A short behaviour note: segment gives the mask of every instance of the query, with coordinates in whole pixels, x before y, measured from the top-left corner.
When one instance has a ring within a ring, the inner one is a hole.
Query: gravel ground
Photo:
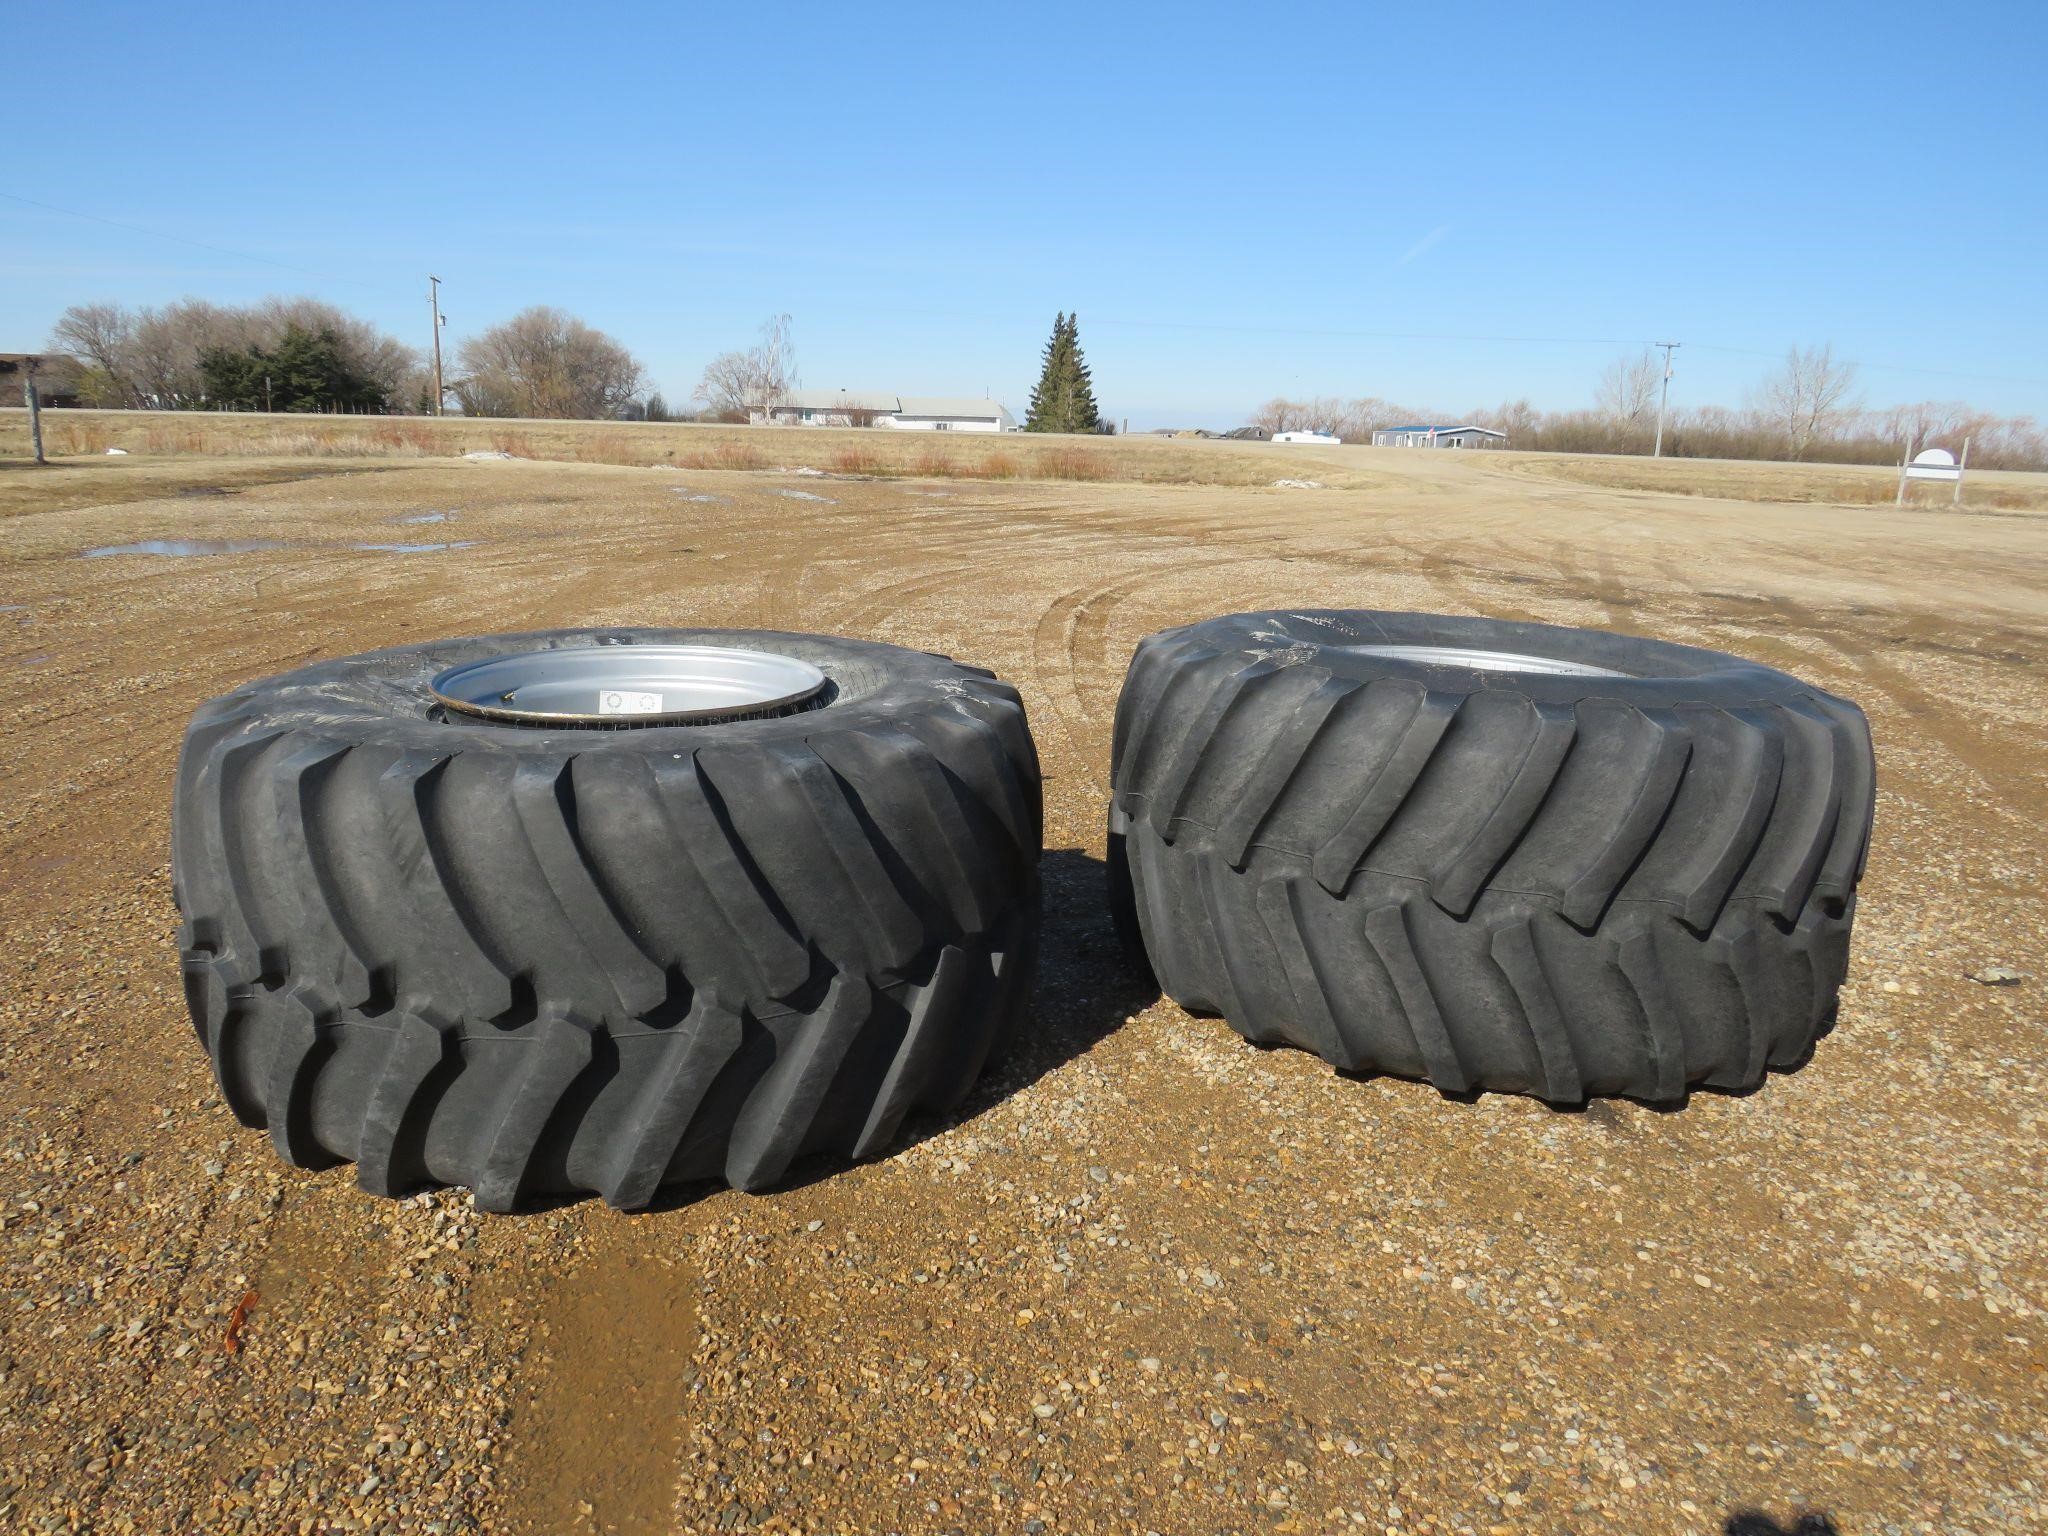
[[[1846,1534],[2047,1529],[2048,1295],[2042,1089],[2048,794],[2048,518],[1742,503],[1567,485],[1454,456],[1333,451],[1346,490],[898,483],[517,463],[354,464],[132,458],[4,475],[0,571],[0,1527],[25,1531],[468,1532],[1712,1532],[1732,1507],[1832,1509]],[[994,665],[1023,688],[1048,769],[1047,954],[1030,1035],[959,1114],[862,1168],[811,1167],[773,1196],[694,1190],[634,1217],[587,1202],[519,1218],[480,1218],[460,1190],[386,1203],[355,1192],[349,1170],[291,1171],[219,1104],[179,1000],[166,863],[169,776],[183,720],[203,697],[304,660],[437,634],[579,623],[706,623],[840,630]],[[1573,1114],[1502,1096],[1457,1103],[1405,1081],[1349,1079],[1166,1004],[1119,960],[1099,896],[1109,715],[1130,645],[1149,630],[1230,609],[1343,604],[1475,612],[1635,630],[1787,665],[1864,704],[1878,739],[1882,797],[1841,1023],[1808,1066],[1747,1097],[1699,1094],[1681,1114],[1610,1102]],[[169,539],[275,543],[228,554],[77,556],[88,548]]]

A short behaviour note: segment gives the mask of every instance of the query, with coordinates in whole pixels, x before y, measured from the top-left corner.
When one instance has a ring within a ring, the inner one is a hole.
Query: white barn
[[[1005,407],[991,400],[962,397],[908,397],[876,391],[793,390],[765,412],[753,413],[754,424],[854,427],[872,426],[900,430],[984,432],[1016,431],[1015,420]]]

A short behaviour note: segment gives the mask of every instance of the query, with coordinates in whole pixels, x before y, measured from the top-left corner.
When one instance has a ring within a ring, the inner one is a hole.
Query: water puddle
[[[179,558],[276,550],[294,547],[287,542],[265,539],[213,540],[163,539],[94,547],[81,552],[81,557],[89,559],[128,555],[140,555]]]
[[[23,657],[18,659],[17,664],[24,667],[33,667],[45,664],[53,658],[50,653],[42,653]]]
[[[452,519],[455,514],[448,511],[433,510],[397,518],[393,522],[403,525],[436,524]]]
[[[788,499],[827,504],[836,504],[836,499],[807,491],[783,488],[772,491],[774,495]]]
[[[729,502],[731,498],[707,492],[694,491],[684,486],[670,486],[669,490],[683,501],[695,503],[721,504]]]
[[[343,548],[360,551],[397,554],[437,553],[475,547],[479,541],[467,540],[440,542],[354,542],[344,546],[305,545],[266,539],[199,540],[184,539],[160,539],[94,547],[80,552],[80,558],[93,559],[120,556],[140,556],[184,558],[296,549]]]

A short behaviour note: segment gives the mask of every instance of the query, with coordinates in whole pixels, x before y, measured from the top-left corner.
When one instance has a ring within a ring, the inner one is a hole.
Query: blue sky
[[[1989,3],[1943,13],[1896,5],[1143,6],[454,4],[337,6],[73,3],[9,7],[10,125],[0,195],[0,351],[39,345],[66,304],[313,292],[424,341],[424,274],[438,271],[454,337],[540,302],[564,307],[627,341],[671,399],[687,397],[710,354],[748,342],[767,314],[791,313],[805,384],[995,395],[1021,412],[1054,311],[1076,310],[1104,409],[1133,423],[1232,425],[1270,394],[1374,394],[1454,411],[1524,393],[1547,409],[1584,403],[1621,342],[1683,340],[1673,401],[1734,403],[1788,344],[1830,341],[1861,364],[1870,401],[1960,397],[2000,412],[2047,415],[2048,9]]]

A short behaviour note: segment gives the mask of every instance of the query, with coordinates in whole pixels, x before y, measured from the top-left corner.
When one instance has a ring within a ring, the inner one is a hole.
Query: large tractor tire
[[[1026,1005],[1037,931],[1040,771],[1017,692],[984,670],[888,645],[775,632],[561,631],[441,642],[332,661],[243,686],[197,711],[180,756],[174,817],[174,879],[189,1008],[229,1106],[301,1167],[353,1159],[363,1188],[393,1197],[423,1185],[466,1184],[486,1210],[579,1191],[638,1208],[666,1184],[713,1179],[758,1190],[813,1153],[866,1157],[888,1147],[907,1113],[944,1110],[962,1098]]]
[[[1220,1014],[1250,1040],[1304,1047],[1345,1070],[1424,1078],[1446,1092],[1511,1091],[1569,1104],[1606,1094],[1673,1103],[1695,1084],[1742,1091],[1804,1060],[1833,1019],[1871,825],[1875,770],[1867,723],[1857,706],[1773,669],[1710,651],[1589,630],[1400,613],[1320,611],[1231,615],[1154,635],[1139,645],[1115,716],[1110,887],[1166,993],[1191,1011]]]

